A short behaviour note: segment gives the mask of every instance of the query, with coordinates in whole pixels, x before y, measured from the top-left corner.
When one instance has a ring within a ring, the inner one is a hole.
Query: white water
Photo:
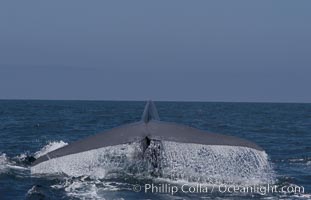
[[[2,173],[6,173],[9,169],[20,170],[26,170],[29,168],[27,167],[26,167],[19,162],[22,162],[27,156],[26,152],[11,158],[9,157],[4,153],[1,153],[0,151],[0,174]],[[34,153],[34,157],[37,158],[47,153],[55,150],[69,144],[62,141],[52,141],[54,142],[50,142],[40,150],[38,152]]]
[[[0,153],[0,174],[6,172],[8,163],[8,161],[7,157],[5,153]]]
[[[57,189],[64,189],[64,191],[66,191],[67,196],[72,197],[74,197],[80,199],[112,199],[104,196],[107,196],[107,192],[113,192],[123,190],[129,190],[126,188],[130,188],[129,184],[114,182],[104,181],[97,179],[85,180],[86,177],[81,177],[74,179],[70,178],[66,178],[66,180],[57,184],[51,186],[52,188]],[[118,198],[116,199],[120,199],[122,198]],[[117,198],[112,198],[115,199]]]
[[[179,179],[186,180],[190,182],[198,182],[218,184],[222,183],[231,184],[265,184],[273,182],[273,171],[268,160],[268,156],[265,152],[245,147],[221,146],[217,146],[193,144],[178,144],[171,142],[163,142],[164,150],[164,158],[165,166],[163,170],[163,177],[167,177],[174,180]]]
[[[34,157],[37,158],[50,152],[60,148],[69,144],[65,142],[61,140],[62,141],[56,141],[50,142],[46,145],[40,150],[35,153],[34,152]]]

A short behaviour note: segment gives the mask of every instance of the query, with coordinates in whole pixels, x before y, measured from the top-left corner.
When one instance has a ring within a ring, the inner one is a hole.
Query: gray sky
[[[179,0],[135,1],[96,1],[64,0],[43,1],[0,1],[0,99],[74,99],[109,100],[143,100],[147,99],[162,100],[219,101],[240,101],[311,102],[311,1],[219,1],[183,1]]]

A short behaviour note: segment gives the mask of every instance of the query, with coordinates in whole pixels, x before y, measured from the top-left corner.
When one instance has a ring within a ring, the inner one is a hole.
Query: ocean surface
[[[78,171],[70,171],[54,172],[42,174],[31,173],[30,160],[72,142],[120,125],[140,120],[146,102],[87,101],[0,100],[0,199],[154,199],[311,199],[311,104],[267,103],[159,102],[155,101],[161,120],[180,123],[212,132],[225,134],[247,139],[254,142],[263,148],[266,152],[261,152],[235,147],[207,147],[196,145],[178,144],[167,142],[163,144],[166,150],[166,160],[170,165],[162,175],[149,174],[147,169],[141,167],[140,173],[132,173],[130,166],[137,166],[141,163],[129,163],[131,159],[130,154],[135,151],[135,144],[114,147],[103,149],[101,153],[94,152],[78,155],[70,160],[63,160],[61,164],[65,166],[81,165]],[[240,190],[232,192],[233,186],[241,188],[274,186],[278,188],[277,192],[258,190],[244,192]],[[104,158],[97,161],[96,167],[87,163],[100,153]],[[158,192],[144,189],[152,185],[158,187]],[[175,188],[179,190],[175,193],[171,193]],[[206,190],[198,189],[201,185]]]

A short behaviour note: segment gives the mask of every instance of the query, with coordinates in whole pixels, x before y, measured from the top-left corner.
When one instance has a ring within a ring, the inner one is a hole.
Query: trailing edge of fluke
[[[148,101],[146,105],[142,116],[141,121],[120,126],[104,132],[83,139],[48,153],[35,160],[32,165],[33,166],[51,159],[69,155],[100,148],[139,141],[141,141],[148,146],[151,140],[164,141],[170,141],[182,143],[191,143],[207,145],[221,145],[247,147],[261,151],[263,151],[263,149],[254,143],[247,140],[238,138],[233,136],[212,133],[201,130],[184,125],[168,122],[164,122],[160,120],[156,107],[152,101]]]

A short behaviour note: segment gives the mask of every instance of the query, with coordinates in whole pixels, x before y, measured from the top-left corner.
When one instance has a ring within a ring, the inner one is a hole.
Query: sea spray
[[[60,148],[69,144],[65,142],[61,140],[62,141],[54,141],[50,142],[38,151],[35,154],[34,152],[34,157],[37,158],[50,152]]]
[[[0,174],[5,172],[7,169],[8,160],[6,154],[4,153],[0,153]]]

